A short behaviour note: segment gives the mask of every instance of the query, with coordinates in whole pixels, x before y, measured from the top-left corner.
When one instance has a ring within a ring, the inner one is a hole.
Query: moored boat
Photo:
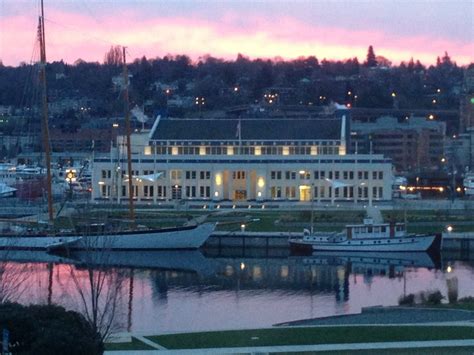
[[[341,232],[319,232],[311,233],[306,230],[302,236],[288,238],[290,246],[293,251],[309,252],[316,251],[352,251],[375,252],[439,251],[441,246],[441,234],[407,234],[404,223],[374,223],[371,218],[365,218],[363,224],[357,224],[347,225],[345,230]]]
[[[55,250],[59,249],[80,250],[96,250],[100,249],[111,250],[148,250],[197,249],[203,245],[215,228],[215,223],[204,223],[199,225],[188,226],[150,230],[136,230],[116,232],[100,232],[96,234],[84,235],[77,233],[49,234],[47,233],[0,235],[0,249],[25,250]]]

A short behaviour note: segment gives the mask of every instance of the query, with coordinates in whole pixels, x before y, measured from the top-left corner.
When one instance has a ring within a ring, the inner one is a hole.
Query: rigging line
[[[93,39],[94,39],[100,42],[105,43],[109,45],[118,45],[118,44],[102,38],[95,36],[90,35],[86,33],[75,27],[66,25],[63,24],[47,18],[45,18],[45,21],[52,24],[68,29],[77,33],[81,35],[86,38]]]

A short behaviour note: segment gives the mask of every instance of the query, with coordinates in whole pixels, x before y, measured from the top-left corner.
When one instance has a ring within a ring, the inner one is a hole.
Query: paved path
[[[425,341],[395,342],[371,343],[328,344],[316,345],[280,346],[254,347],[230,348],[197,349],[185,350],[167,350],[135,351],[106,351],[105,355],[138,355],[142,354],[171,355],[181,354],[185,355],[190,354],[200,355],[209,354],[257,354],[300,352],[306,352],[310,351],[314,352],[331,351],[336,350],[340,351],[349,350],[366,350],[389,349],[405,349],[422,348],[445,347],[471,347],[474,351],[474,339],[470,340],[457,340]]]
[[[399,307],[372,307],[363,309],[362,313],[349,315],[334,316],[319,318],[302,320],[277,324],[279,326],[297,326],[304,325],[308,326],[321,325],[359,325],[363,324],[374,325],[414,324],[425,325],[436,323],[443,326],[443,323],[464,322],[468,325],[474,326],[474,311],[461,310],[455,309],[423,308]]]

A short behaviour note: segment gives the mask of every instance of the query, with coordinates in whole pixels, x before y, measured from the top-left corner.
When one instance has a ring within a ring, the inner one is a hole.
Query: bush
[[[421,293],[420,295],[422,303],[426,305],[437,305],[441,304],[441,301],[445,298],[438,289],[437,291],[434,291],[426,293]]]
[[[72,311],[66,311],[63,307],[57,306],[36,305],[26,306],[8,303],[0,306],[0,329],[8,329],[10,333],[10,351],[14,353],[33,354],[63,354],[74,355],[103,354],[103,343],[100,337],[80,314]]]
[[[468,296],[466,297],[460,298],[458,301],[458,303],[474,303],[474,297],[470,296]]]
[[[401,305],[414,305],[415,297],[415,295],[413,294],[409,294],[407,295],[401,296],[398,301],[398,304]]]

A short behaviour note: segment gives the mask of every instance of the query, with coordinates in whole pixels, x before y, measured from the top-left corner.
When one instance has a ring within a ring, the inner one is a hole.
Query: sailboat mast
[[[126,61],[126,47],[122,47],[123,53],[123,68],[124,90],[124,105],[125,117],[127,145],[127,162],[128,176],[129,198],[129,216],[133,224],[135,222],[134,203],[133,176],[132,168],[131,149],[131,129],[129,108],[128,79],[128,71]]]
[[[45,160],[47,175],[47,191],[48,211],[49,223],[53,224],[53,211],[52,188],[51,163],[50,139],[49,134],[48,111],[46,76],[46,60],[45,37],[44,14],[43,0],[41,0],[41,15],[39,19],[38,37],[40,44],[40,79],[42,86],[42,131],[43,147],[45,155]]]

